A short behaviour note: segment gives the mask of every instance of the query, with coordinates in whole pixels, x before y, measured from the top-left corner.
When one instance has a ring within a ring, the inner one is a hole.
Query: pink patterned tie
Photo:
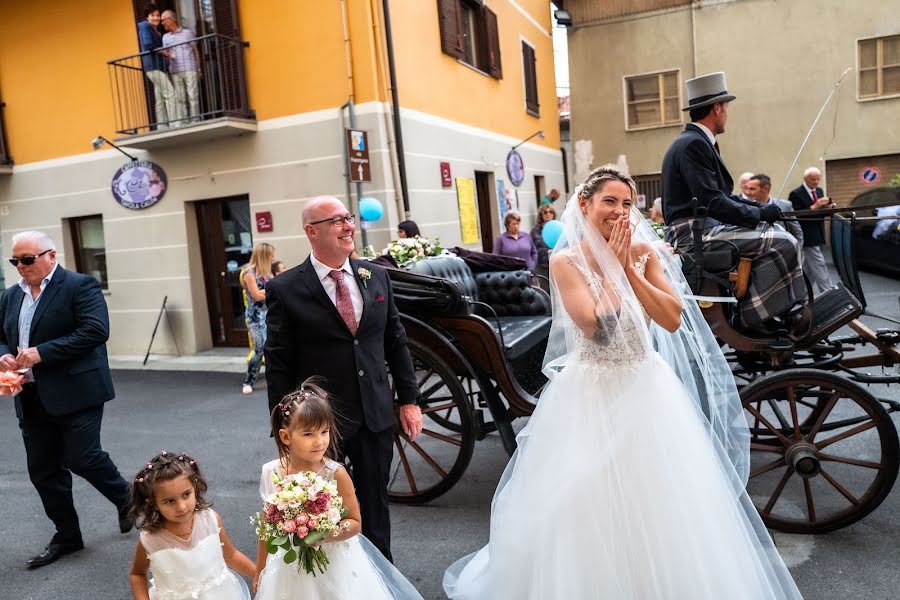
[[[358,327],[352,302],[349,289],[344,280],[345,271],[339,270],[332,270],[329,274],[335,282],[336,286],[336,307],[338,311],[351,333],[355,336],[357,331]]]

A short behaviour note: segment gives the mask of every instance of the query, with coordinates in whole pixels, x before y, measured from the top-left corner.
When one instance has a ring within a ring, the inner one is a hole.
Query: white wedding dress
[[[325,573],[308,574],[299,568],[297,563],[286,564],[283,559],[285,553],[283,549],[267,557],[266,565],[259,578],[256,600],[386,600],[397,599],[422,600],[420,595],[393,565],[361,534],[342,541],[326,541],[320,547],[327,553],[329,565]],[[260,494],[264,500],[275,492],[272,474],[280,471],[280,461],[276,459],[263,465],[260,483]],[[327,459],[326,464],[320,475],[327,479],[333,479],[339,464]]]
[[[450,598],[464,600],[545,600],[743,600],[794,599],[801,597],[746,493],[736,493],[730,464],[723,464],[701,414],[670,366],[641,339],[641,327],[623,318],[620,333],[606,344],[597,343],[573,327],[571,350],[564,368],[551,379],[526,427],[517,435],[518,448],[504,473],[493,500],[489,543],[479,551],[456,562],[445,572],[444,589]],[[596,297],[601,294],[601,277],[572,260]],[[642,272],[647,259],[644,255],[635,266]]]
[[[250,600],[249,590],[244,580],[228,569],[224,561],[220,537],[220,528],[214,511],[207,509],[196,513],[192,532],[188,540],[182,539],[163,529],[155,532],[141,532],[140,537],[141,544],[148,554],[152,576],[150,591],[150,600]]]

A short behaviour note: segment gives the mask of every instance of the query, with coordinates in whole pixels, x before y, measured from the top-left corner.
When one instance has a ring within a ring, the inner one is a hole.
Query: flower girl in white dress
[[[744,489],[749,463],[749,431],[728,365],[694,301],[685,297],[686,283],[666,251],[656,252],[650,241],[655,237],[639,215],[632,212],[635,182],[611,165],[594,169],[563,214],[564,233],[551,258],[553,317],[544,372],[551,378],[530,420],[517,437],[518,446],[497,488],[492,506],[489,542],[481,550],[454,563],[445,573],[444,590],[453,600],[587,600],[797,600],[801,596]],[[631,237],[636,228],[648,234],[639,241]]]
[[[163,452],[150,460],[133,481],[131,514],[141,532],[129,577],[131,589],[136,600],[249,600],[249,591],[245,582],[230,571],[229,567],[251,578],[256,574],[252,561],[236,549],[224,528],[221,519],[204,498],[208,486],[194,459],[185,454]],[[147,569],[154,575],[148,590]]]
[[[263,465],[260,483],[260,493],[264,502],[276,491],[273,476],[284,477],[308,471],[316,473],[327,481],[335,480],[338,492],[348,510],[337,530],[319,546],[327,553],[329,563],[325,573],[307,574],[296,562],[284,563],[285,549],[273,554],[267,553],[265,541],[259,543],[257,562],[258,578],[256,600],[381,600],[398,599],[421,600],[421,596],[403,576],[361,533],[360,510],[351,478],[343,466],[327,457],[335,455],[337,445],[334,417],[326,392],[308,379],[297,391],[285,397],[272,411],[272,427],[280,457]]]

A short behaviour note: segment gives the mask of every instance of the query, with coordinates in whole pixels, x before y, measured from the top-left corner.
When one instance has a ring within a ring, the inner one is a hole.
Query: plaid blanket
[[[794,236],[780,228],[761,222],[755,229],[723,224],[718,224],[703,231],[703,241],[720,240],[734,243],[742,257],[752,258],[748,292],[739,303],[737,317],[740,325],[752,327],[775,317],[784,315],[796,305],[806,300],[806,289],[800,264],[800,244]],[[693,244],[691,229],[692,219],[681,219],[675,221],[667,232],[666,239],[677,251],[688,252]]]

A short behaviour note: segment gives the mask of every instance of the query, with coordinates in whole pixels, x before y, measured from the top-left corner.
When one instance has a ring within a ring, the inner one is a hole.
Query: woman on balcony
[[[163,46],[162,35],[158,29],[161,22],[161,16],[158,7],[151,3],[145,6],[143,13],[145,20],[138,23],[138,29],[142,66],[145,74],[152,85],[154,92],[154,100],[156,117],[155,122],[157,129],[168,128],[171,121],[176,117],[177,113],[174,88],[169,78],[167,68],[166,59],[161,50]]]

